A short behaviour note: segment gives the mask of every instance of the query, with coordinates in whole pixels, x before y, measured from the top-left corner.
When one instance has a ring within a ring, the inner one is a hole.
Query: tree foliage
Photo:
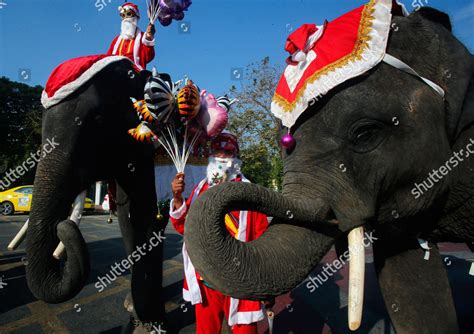
[[[281,152],[279,144],[280,121],[274,117],[270,110],[272,98],[281,73],[282,69],[270,63],[269,57],[265,57],[261,61],[249,64],[246,69],[244,77],[238,86],[232,86],[228,94],[239,100],[232,108],[229,114],[229,122],[228,129],[238,136],[241,149],[241,158],[243,162],[243,172],[252,182],[276,189],[281,189],[282,165]]]
[[[38,150],[41,144],[41,121],[43,109],[40,100],[43,88],[40,86],[33,87],[20,83],[11,81],[7,78],[1,76],[0,84],[0,178],[3,178],[5,172],[10,169],[14,169],[25,161],[30,155]],[[34,179],[35,170],[33,168],[14,184],[16,185],[31,184]]]

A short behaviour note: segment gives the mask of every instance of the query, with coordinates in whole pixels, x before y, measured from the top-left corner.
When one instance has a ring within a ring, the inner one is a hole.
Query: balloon
[[[228,115],[226,111],[222,106],[218,105],[216,98],[211,94],[209,94],[202,98],[201,108],[197,117],[198,122],[202,125],[206,132],[209,137],[214,137],[223,131],[227,124],[228,120]]]
[[[146,82],[144,90],[144,94],[146,106],[150,112],[158,122],[166,122],[170,115],[175,110],[176,104],[175,95],[175,86],[169,75],[164,73],[158,74],[155,69],[152,76]],[[143,118],[147,121],[152,122],[147,119]]]
[[[223,108],[228,112],[229,111],[232,104],[238,101],[237,99],[231,99],[226,95],[222,96],[221,96],[216,99],[217,100],[217,104]]]
[[[190,0],[160,0],[159,6],[160,10],[158,14],[158,19],[160,23],[164,26],[168,26],[174,20],[182,20],[184,17],[184,11],[186,11],[193,2]]]
[[[192,119],[199,113],[200,107],[201,102],[199,93],[197,88],[190,79],[188,82],[185,87],[184,87],[179,91],[177,99],[178,103],[178,110],[180,115],[184,116],[188,119]]]
[[[156,136],[153,132],[146,124],[142,122],[138,127],[129,130],[128,132],[132,137],[138,141],[143,142],[147,142],[149,143],[153,141]]]

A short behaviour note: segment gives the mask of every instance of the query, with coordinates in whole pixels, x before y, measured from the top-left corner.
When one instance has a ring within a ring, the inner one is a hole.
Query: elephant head
[[[67,218],[74,198],[97,180],[114,180],[125,193],[118,197],[119,220],[127,222],[122,229],[128,253],[147,242],[154,231],[164,229],[164,225],[157,221],[157,206],[152,145],[145,145],[134,140],[127,132],[138,125],[139,121],[129,97],[143,99],[143,89],[150,72],[144,71],[137,73],[129,60],[125,59],[108,65],[70,96],[45,111],[43,116],[42,142],[53,141],[57,144],[54,150],[44,154],[38,165],[34,185],[34,193],[28,231],[26,251],[29,261],[26,271],[29,288],[37,298],[50,303],[59,303],[70,299],[80,292],[89,276],[89,258],[85,242],[77,226]],[[155,314],[165,314],[161,296],[162,264],[162,245],[146,252],[132,267],[132,295],[134,299],[136,312],[141,320],[156,319]],[[60,240],[65,245],[67,258],[63,264],[51,255]],[[129,212],[123,213],[123,207],[129,208]]]
[[[437,251],[432,249],[430,261],[424,260],[416,238],[434,241],[474,241],[474,195],[473,158],[468,159],[466,145],[474,141],[474,95],[472,82],[473,58],[466,48],[453,36],[448,16],[432,8],[423,8],[407,17],[393,16],[387,52],[408,64],[422,76],[440,85],[446,93],[445,100],[418,77],[406,73],[382,62],[371,70],[336,87],[316,103],[310,105],[291,129],[297,145],[284,153],[284,170],[282,195],[252,184],[223,184],[201,195],[190,209],[185,232],[185,240],[189,254],[197,271],[215,288],[233,297],[259,300],[285,293],[303,281],[333,244],[343,250],[349,232],[360,226],[372,231],[377,239],[373,245],[376,270],[386,305],[399,304],[397,312],[388,307],[395,328],[401,332],[457,332],[457,320],[445,269]],[[226,212],[239,209],[259,211],[273,217],[268,230],[258,239],[248,243],[240,242],[229,236],[222,221]],[[417,198],[415,189],[435,170],[443,166],[462,148],[465,158]]]

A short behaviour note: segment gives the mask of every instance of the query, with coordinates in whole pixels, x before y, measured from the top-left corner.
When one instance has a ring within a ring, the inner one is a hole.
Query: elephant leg
[[[130,164],[130,160],[118,162],[121,167],[125,166],[117,176],[118,188],[117,200],[121,205],[125,195],[128,195],[130,218],[128,219],[127,211],[125,206],[119,209],[119,219],[128,255],[129,261],[133,263],[131,268],[132,276],[131,288],[134,310],[137,318],[143,322],[160,322],[164,321],[165,314],[162,290],[163,247],[164,231],[165,225],[159,223],[156,218],[157,212],[157,202],[155,188],[154,166],[152,158],[146,159],[142,155],[135,158]]]
[[[134,245],[133,234],[133,229],[131,224],[129,215],[130,211],[130,201],[129,197],[122,187],[117,183],[117,192],[116,196],[117,208],[117,213],[119,224],[125,247],[127,255],[129,255],[132,253]]]
[[[429,261],[424,259],[424,250],[419,247],[416,239],[391,241],[387,238],[381,238],[374,243],[374,261],[381,291],[393,324],[398,333],[458,333],[459,331],[453,299],[445,267],[437,248],[433,247],[430,251]]]
[[[134,242],[133,239],[133,231],[129,216],[130,208],[129,201],[129,197],[120,185],[114,180],[116,183],[116,187],[117,191],[116,195],[117,211],[118,220],[121,232],[127,255],[128,256],[132,255]],[[134,313],[133,299],[130,291],[126,297],[124,301],[124,307],[129,313]]]

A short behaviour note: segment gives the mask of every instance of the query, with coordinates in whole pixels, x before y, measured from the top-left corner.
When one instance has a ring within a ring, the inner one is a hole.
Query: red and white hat
[[[140,13],[137,5],[133,3],[129,2],[127,2],[122,5],[118,7],[118,9],[120,13],[124,13],[126,11],[133,11],[137,17],[140,17]]]
[[[227,131],[223,131],[223,132],[213,139],[211,143],[211,147],[212,151],[221,150],[229,151],[233,151],[236,156],[239,152],[239,148],[238,141],[237,137],[233,134]]]
[[[359,76],[373,68],[383,61],[399,69],[419,77],[443,97],[445,92],[438,85],[427,79],[420,76],[408,65],[386,53],[388,38],[391,27],[392,15],[408,15],[407,11],[398,1],[390,0],[371,0],[368,4],[355,9],[332,21],[319,26],[312,24],[306,24],[295,31],[288,37],[285,48],[291,55],[287,60],[288,65],[280,79],[272,101],[271,110],[274,115],[281,120],[284,126],[291,128],[303,112],[331,90],[349,79]]]

